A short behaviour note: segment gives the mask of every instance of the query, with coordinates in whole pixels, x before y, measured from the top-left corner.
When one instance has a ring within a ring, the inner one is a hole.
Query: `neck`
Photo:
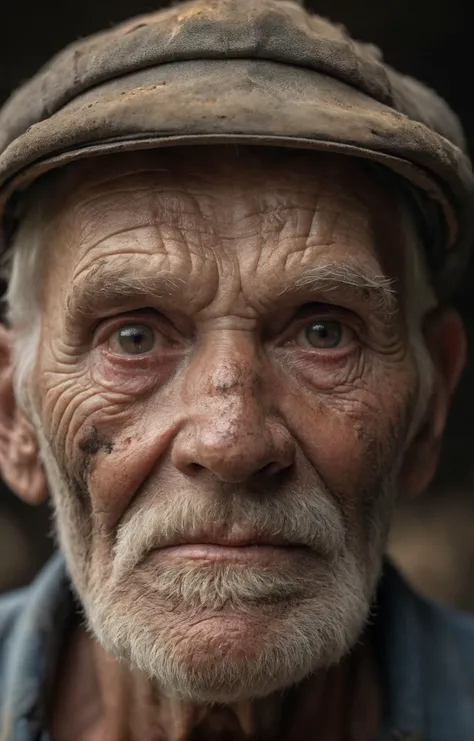
[[[301,741],[307,737],[308,728],[317,729],[320,741],[356,740],[376,737],[380,723],[380,693],[375,661],[370,642],[362,642],[353,653],[337,665],[324,672],[319,672],[287,691],[254,701],[239,702],[225,706],[204,706],[166,695],[144,676],[115,661],[96,643],[77,627],[72,637],[58,678],[51,728],[51,741],[240,741],[251,740],[278,741]]]

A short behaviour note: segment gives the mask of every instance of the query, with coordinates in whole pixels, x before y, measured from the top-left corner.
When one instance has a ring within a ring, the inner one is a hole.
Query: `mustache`
[[[263,543],[308,547],[327,559],[336,559],[345,546],[346,530],[341,514],[322,484],[316,487],[289,488],[274,494],[260,494],[246,490],[234,491],[203,496],[194,492],[188,493],[178,492],[161,497],[155,496],[151,505],[144,505],[117,529],[114,549],[113,572],[118,577],[128,574],[154,550],[184,543],[224,543],[228,544]]]

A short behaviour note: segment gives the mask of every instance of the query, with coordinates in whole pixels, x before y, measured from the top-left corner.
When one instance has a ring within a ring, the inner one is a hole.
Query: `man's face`
[[[416,395],[417,376],[398,292],[402,290],[404,240],[397,200],[357,165],[345,159],[215,149],[211,147],[98,159],[66,170],[57,185],[44,238],[43,323],[33,394],[43,458],[56,508],[60,541],[92,628],[106,647],[176,691],[201,700],[226,700],[268,693],[336,660],[360,634],[378,572],[394,491]],[[398,279],[390,292],[381,276]]]

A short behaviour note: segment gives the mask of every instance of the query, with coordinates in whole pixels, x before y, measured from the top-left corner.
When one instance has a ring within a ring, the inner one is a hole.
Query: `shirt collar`
[[[46,714],[60,650],[69,621],[75,613],[75,603],[63,559],[60,554],[56,554],[28,588],[9,638],[4,659],[4,673],[2,682],[5,692],[3,696],[1,740],[32,741],[41,738],[42,731],[46,726]]]

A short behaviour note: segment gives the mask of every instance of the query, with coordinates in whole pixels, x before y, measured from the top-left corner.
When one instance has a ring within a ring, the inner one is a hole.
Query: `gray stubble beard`
[[[306,572],[262,570],[229,564],[211,565],[198,562],[173,561],[147,570],[146,557],[159,543],[164,531],[186,527],[174,505],[175,522],[163,527],[164,512],[158,506],[155,513],[143,508],[119,532],[108,567],[88,561],[88,578],[83,580],[84,570],[75,579],[91,631],[105,649],[118,659],[140,670],[164,691],[201,703],[238,701],[262,696],[295,683],[312,672],[337,662],[353,644],[364,627],[381,559],[381,543],[371,549],[370,563],[348,549],[345,528],[334,504],[327,499],[327,492],[292,493],[293,515],[300,506],[302,532],[308,540],[308,508],[320,514],[312,520],[315,531],[310,539],[313,547],[319,543],[319,556],[314,558],[314,567]],[[66,521],[70,513],[60,505],[56,510],[61,543],[71,544],[71,535],[82,532],[74,520]],[[286,529],[277,526],[276,532],[294,539],[297,532],[296,522],[289,517],[279,521]],[[213,522],[208,513],[195,514],[194,521]],[[251,514],[248,502],[241,502],[241,513]],[[379,536],[384,529],[378,527],[373,530]],[[234,509],[234,523],[239,517]]]

